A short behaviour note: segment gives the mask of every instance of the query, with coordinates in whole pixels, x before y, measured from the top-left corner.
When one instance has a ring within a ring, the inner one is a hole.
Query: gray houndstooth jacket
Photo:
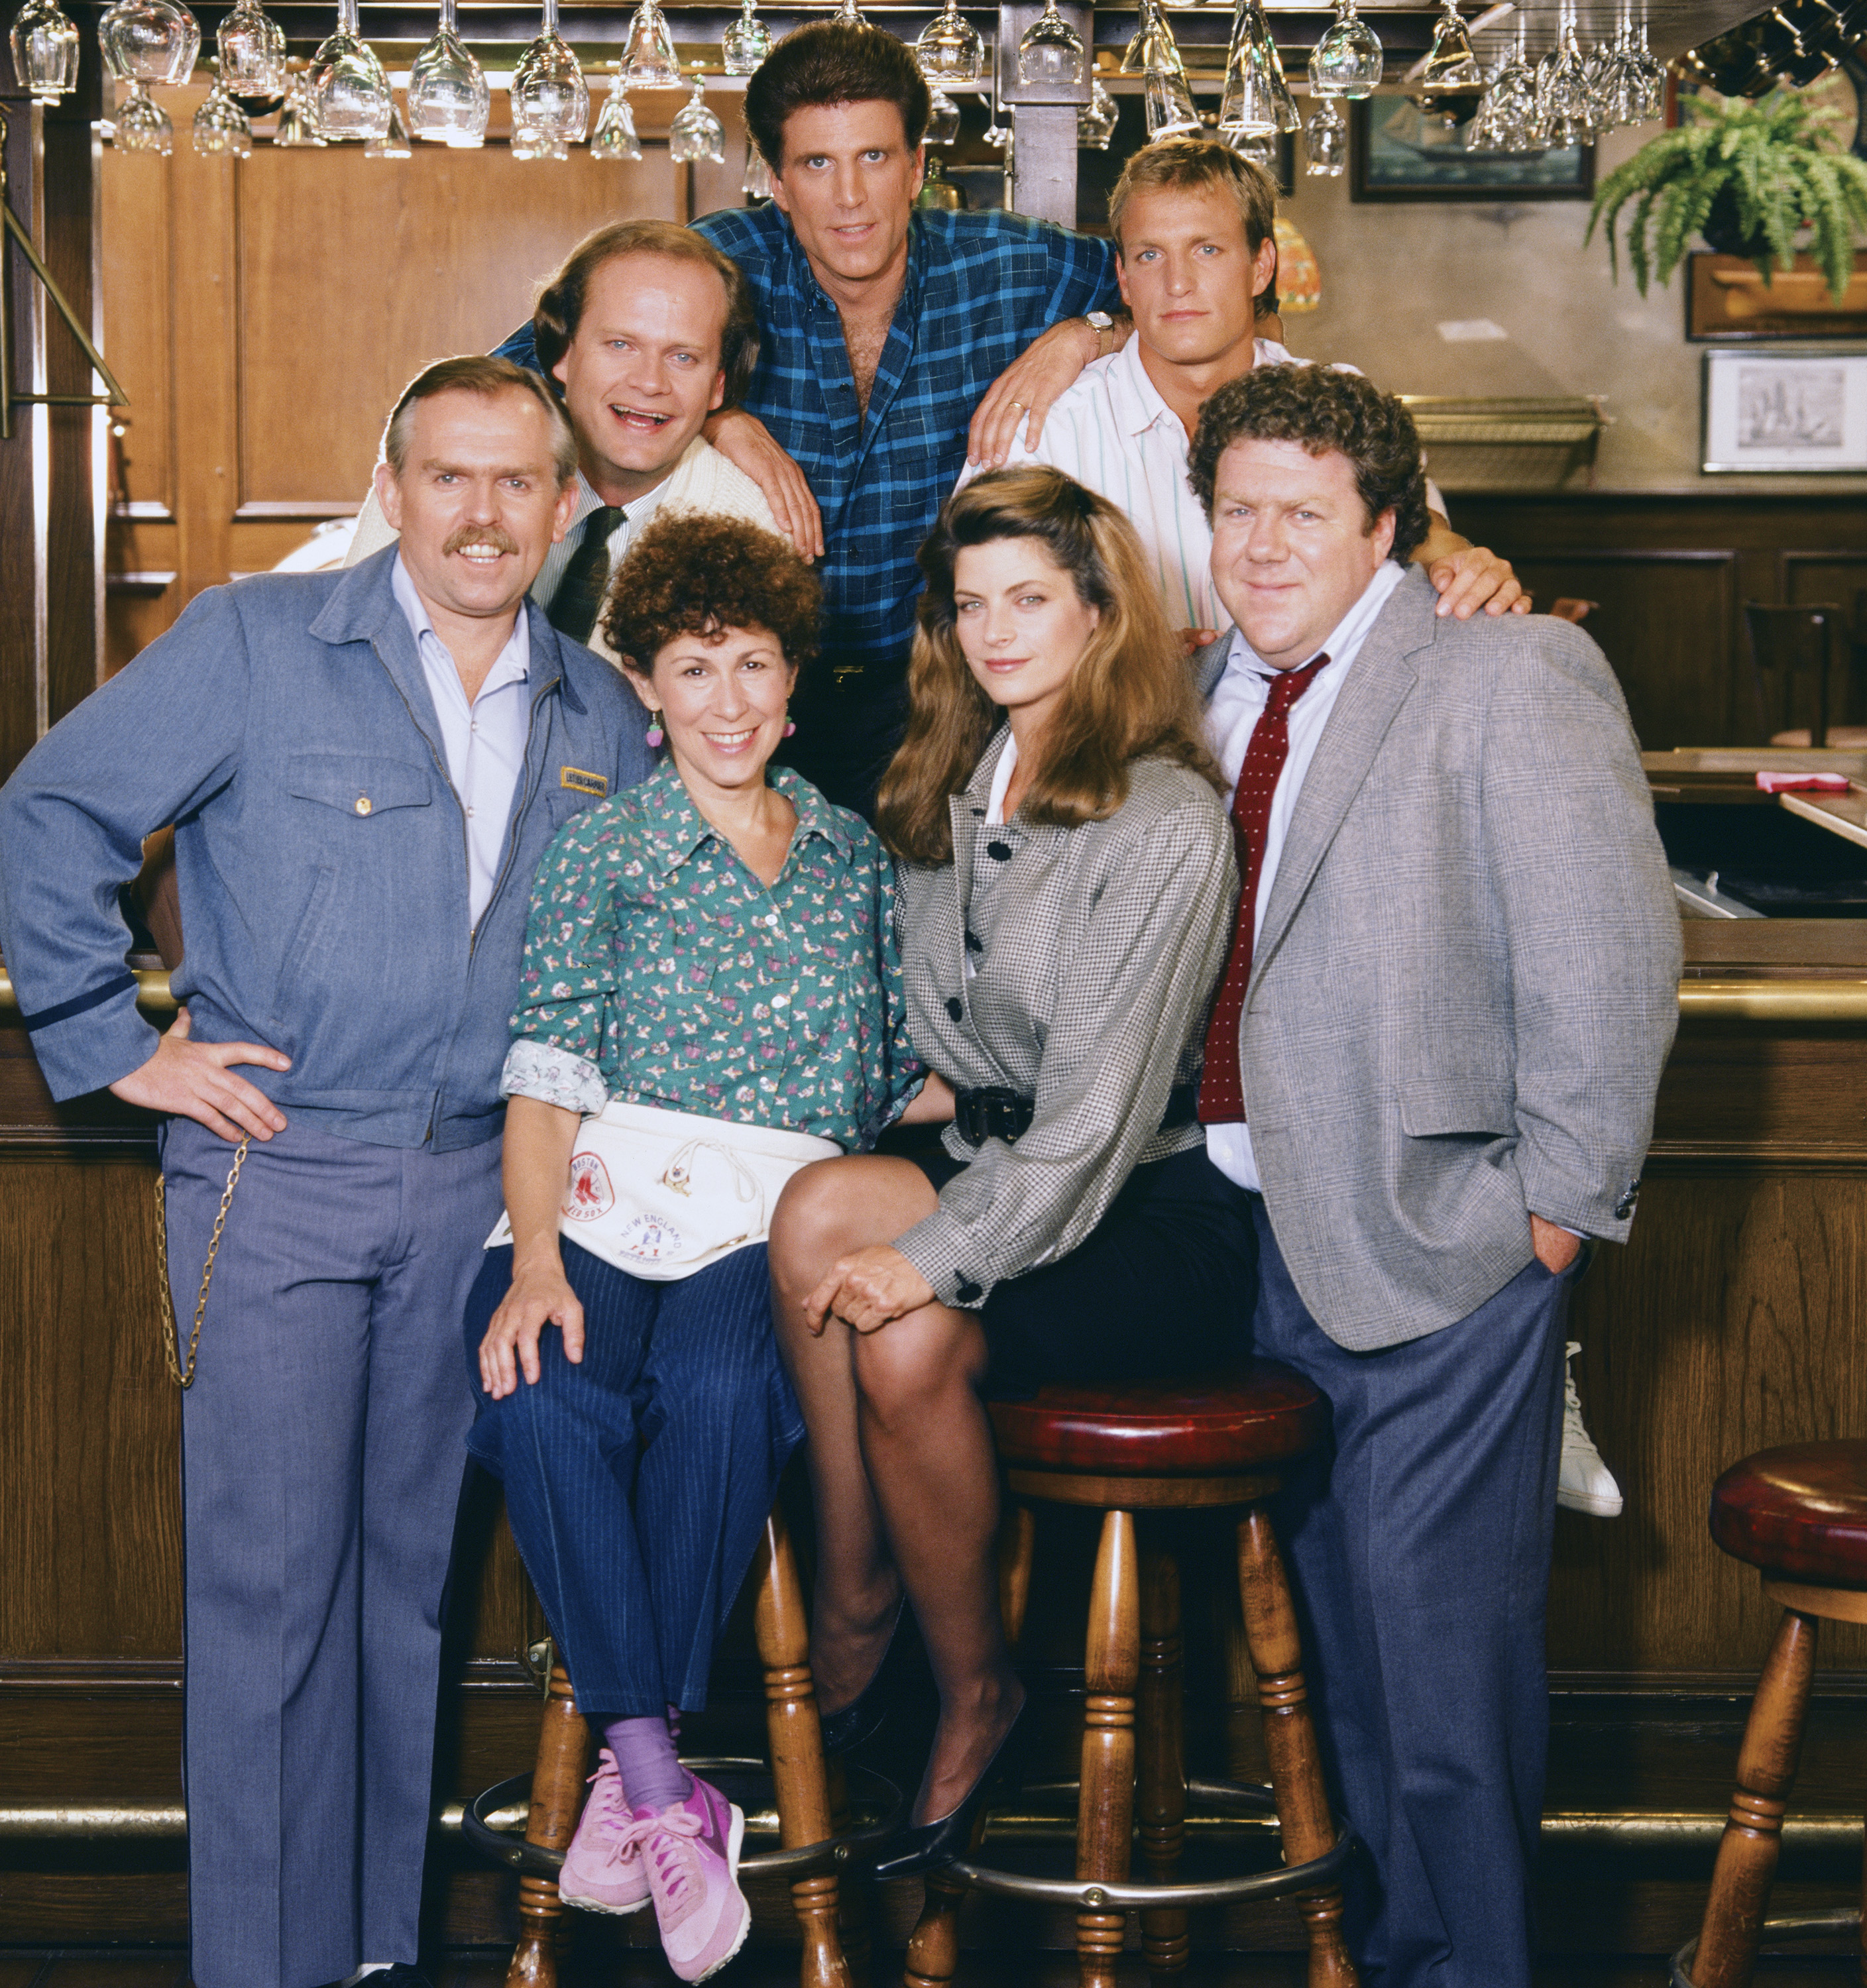
[[[1629,1228],[1660,1074],[1676,1027],[1680,920],[1623,697],[1604,655],[1578,629],[1542,616],[1437,619],[1432,586],[1415,567],[1392,596],[1351,668],[1304,783],[1266,908],[1240,1030],[1241,1066],[1253,1149],[1277,1240],[1308,1310],[1332,1339],[1355,1351],[1405,1342],[1465,1317],[1532,1260],[1527,1210],[1588,1235],[1620,1240]],[[1196,658],[1202,693],[1209,697],[1224,669],[1229,636]]]
[[[949,799],[955,862],[939,867],[898,863],[897,914],[911,1035],[919,1055],[960,1090],[1000,1085],[1036,1100],[1034,1121],[1013,1147],[993,1138],[975,1151],[949,1128],[948,1149],[970,1164],[942,1193],[939,1209],[897,1240],[945,1303],[976,1307],[1001,1279],[1061,1258],[1087,1239],[1135,1165],[1201,1145],[1204,1134],[1193,1123],[1161,1129],[1170,1090],[1197,1074],[1206,1017],[1229,944],[1237,884],[1231,829],[1219,796],[1199,775],[1157,759],[1133,762],[1128,798],[1111,818],[1067,829],[1016,823],[986,832],[983,822],[1005,737],[1001,728],[963,793]],[[978,842],[986,832],[1010,850],[995,888],[994,937],[972,979],[966,973],[967,915]]]

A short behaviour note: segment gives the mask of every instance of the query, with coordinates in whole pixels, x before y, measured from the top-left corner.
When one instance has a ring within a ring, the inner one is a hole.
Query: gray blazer
[[[986,832],[983,822],[1005,737],[1002,729],[950,807],[955,860],[942,866],[898,864],[898,916],[911,1037],[922,1059],[961,1090],[999,1085],[1036,1100],[1033,1123],[1013,1147],[993,1138],[974,1150],[949,1128],[947,1149],[970,1163],[942,1192],[939,1209],[897,1241],[947,1304],[979,1305],[997,1281],[1066,1256],[1089,1236],[1135,1167],[1202,1144],[1196,1124],[1160,1129],[1170,1090],[1196,1075],[1208,1012],[1229,942],[1237,882],[1231,830],[1219,796],[1197,774],[1155,759],[1133,764],[1128,798],[1111,817],[1070,829],[1014,824]],[[975,979],[966,975],[966,939],[977,845],[986,833],[1012,851],[995,884],[993,928]]]
[[[1430,582],[1412,568],[1368,635],[1342,687],[1298,798],[1255,951],[1239,1047],[1253,1150],[1278,1243],[1307,1308],[1331,1338],[1357,1351],[1407,1341],[1464,1317],[1532,1261],[1527,1211],[1591,1236],[1620,1240],[1629,1228],[1661,1071],[1676,1029],[1679,918],[1622,693],[1601,651],[1575,627],[1541,616],[1437,619]],[[1196,659],[1202,691],[1209,696],[1223,671],[1229,635]]]

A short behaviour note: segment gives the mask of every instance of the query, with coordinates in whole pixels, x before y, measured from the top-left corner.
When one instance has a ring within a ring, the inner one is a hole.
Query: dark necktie
[[[1240,774],[1231,815],[1242,886],[1233,942],[1224,979],[1209,1023],[1198,1117],[1206,1124],[1240,1122],[1245,1120],[1239,1046],[1240,1027],[1252,965],[1255,929],[1255,908],[1272,800],[1289,751],[1288,713],[1329,659],[1324,654],[1300,668],[1279,673],[1270,685],[1266,707],[1253,731]]]
[[[553,627],[578,643],[587,643],[594,629],[607,583],[610,566],[607,540],[621,522],[624,513],[620,507],[601,506],[587,516],[580,539],[560,579],[546,613]]]

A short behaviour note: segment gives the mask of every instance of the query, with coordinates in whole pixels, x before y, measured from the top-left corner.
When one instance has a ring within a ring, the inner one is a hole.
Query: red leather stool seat
[[[1251,1361],[1219,1374],[1184,1379],[1088,1386],[1047,1384],[1031,1400],[992,1402],[991,1413],[1001,1456],[1008,1465],[1096,1476],[1202,1476],[1268,1468],[1294,1459],[1318,1445],[1328,1429],[1328,1403],[1310,1382],[1288,1366]]]
[[[1710,1520],[1711,1535],[1723,1552],[1770,1572],[1828,1584],[1867,1587],[1867,1440],[1840,1440],[1774,1448],[1746,1458],[1724,1472],[1713,1489]]]

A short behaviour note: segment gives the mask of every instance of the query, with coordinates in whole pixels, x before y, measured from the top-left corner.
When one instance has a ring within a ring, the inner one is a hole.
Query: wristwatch
[[[1098,334],[1098,358],[1106,356],[1113,348],[1114,320],[1109,313],[1099,310],[1092,310],[1085,313],[1085,320]]]

